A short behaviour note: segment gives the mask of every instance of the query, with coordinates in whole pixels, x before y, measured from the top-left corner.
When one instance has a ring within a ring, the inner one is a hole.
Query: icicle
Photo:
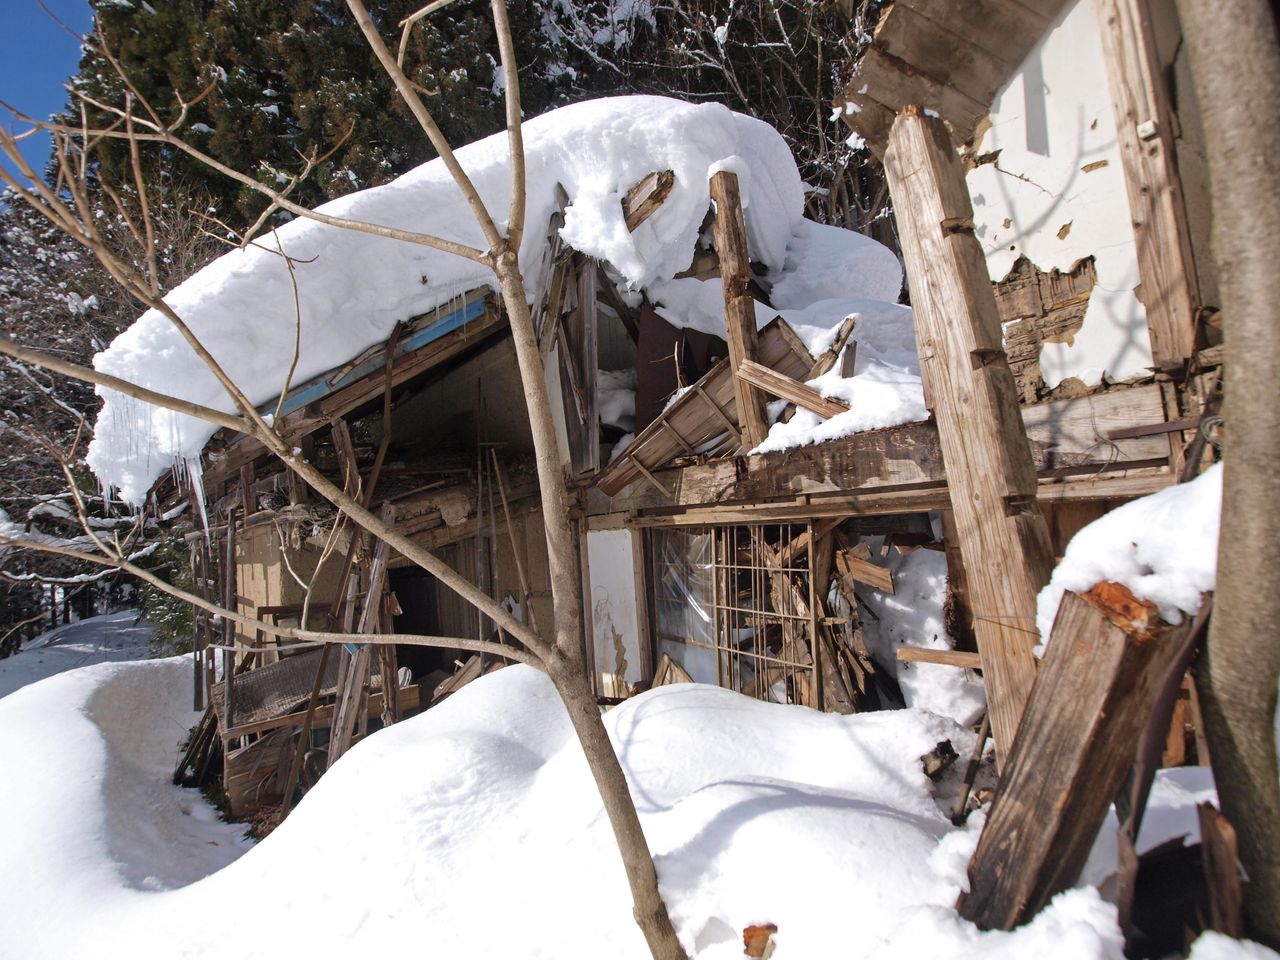
[[[210,540],[209,523],[203,481],[202,467],[198,456],[194,458],[183,458],[186,474],[190,484],[191,497],[198,506],[201,522],[208,543]]]

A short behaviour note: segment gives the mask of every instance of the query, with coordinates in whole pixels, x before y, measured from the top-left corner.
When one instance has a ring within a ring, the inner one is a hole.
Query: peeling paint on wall
[[[1093,0],[1078,0],[1065,10],[992,104],[991,125],[974,152],[985,160],[967,176],[975,211],[975,231],[984,249],[992,282],[1004,280],[1022,256],[1042,272],[1071,272],[1084,258],[1093,257],[1097,276],[1078,333],[1057,343],[1046,339],[1040,347],[1039,368],[1048,390],[1073,377],[1088,385],[1141,375],[1152,362],[1145,311],[1136,294],[1140,276],[1107,76]]]

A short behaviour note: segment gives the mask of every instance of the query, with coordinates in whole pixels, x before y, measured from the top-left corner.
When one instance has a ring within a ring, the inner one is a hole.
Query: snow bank
[[[0,881],[22,907],[0,911],[0,957],[57,959],[101,955],[104,945],[126,944],[131,958],[351,957],[401,950],[409,942],[444,957],[643,958],[648,952],[631,918],[627,887],[597,794],[562,707],[546,679],[530,668],[512,667],[477,681],[440,706],[359,743],[311,792],[284,825],[254,848],[234,839],[240,828],[215,823],[199,797],[166,783],[178,741],[194,717],[187,708],[189,660],[96,666],[46,680],[0,701],[0,765],[24,771],[0,792],[0,819],[22,827],[0,833]],[[1122,956],[1114,912],[1091,887],[1067,891],[1030,925],[1013,933],[980,933],[951,910],[980,824],[955,830],[935,804],[917,758],[946,737],[966,753],[973,735],[916,709],[847,717],[755,701],[710,686],[678,685],[642,694],[605,717],[632,785],[677,930],[693,957],[739,957],[743,925],[768,921],[779,925],[777,960],[856,953],[871,959],[910,956],[1084,960]],[[225,924],[211,905],[240,903],[250,891],[256,905]]]
[[[1280,954],[1262,945],[1250,941],[1236,940],[1217,932],[1209,931],[1202,934],[1193,945],[1189,960],[1280,960]]]
[[[708,171],[729,157],[745,176],[744,206],[751,257],[766,266],[778,296],[794,307],[831,297],[897,298],[902,271],[890,251],[854,233],[804,223],[802,182],[784,140],[770,126],[714,104],[695,105],[658,97],[626,97],[579,103],[526,122],[528,206],[521,261],[531,271],[541,264],[558,182],[571,198],[562,233],[564,240],[586,254],[608,261],[632,290],[645,289],[689,267],[709,205]],[[461,293],[492,282],[490,271],[474,262],[408,243],[348,231],[299,219],[260,239],[258,247],[227,254],[172,291],[165,299],[255,403],[278,395],[291,359],[297,316],[289,274],[275,247],[295,258],[302,329],[301,352],[295,384],[331,368],[386,338],[396,322],[424,313]],[[197,456],[212,431],[206,424],[102,390],[104,401],[87,458],[94,472],[132,502],[139,502],[155,478],[175,461]],[[442,163],[434,160],[387,184],[321,206],[327,214],[431,233],[485,250],[487,244]],[[230,401],[165,318],[151,310],[94,359],[97,369],[214,408],[231,411]],[[495,216],[505,217],[511,195],[506,133],[458,149],[457,156]],[[649,172],[670,169],[676,185],[660,208],[632,234],[625,227],[620,202],[625,191]]]
[[[0,699],[29,684],[63,672],[96,663],[141,660],[147,658],[153,631],[136,610],[126,610],[84,619],[68,625],[60,626],[25,642],[21,650],[0,661]]]
[[[1081,592],[1104,580],[1122,583],[1137,597],[1154,603],[1168,623],[1180,623],[1184,614],[1193,614],[1199,607],[1202,593],[1214,589],[1222,491],[1222,466],[1212,466],[1191,483],[1175,485],[1112,510],[1074,535],[1047,585],[1038,596],[1037,627],[1042,638],[1048,639],[1064,590]]]

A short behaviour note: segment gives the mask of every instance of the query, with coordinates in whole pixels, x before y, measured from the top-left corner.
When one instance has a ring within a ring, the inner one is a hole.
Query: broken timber
[[[784,399],[828,419],[848,411],[848,406],[843,402],[823,397],[818,391],[804,383],[776,372],[753,360],[744,360],[737,367],[737,378],[773,396]]]
[[[1036,595],[1048,579],[1053,559],[1047,527],[1036,503],[1036,474],[1018,404],[1016,387],[1003,348],[1001,324],[983,253],[973,231],[973,212],[963,169],[942,121],[908,105],[893,122],[884,166],[896,210],[912,297],[923,386],[933,408],[974,612],[995,743],[1001,757],[1009,750],[1037,670],[1034,658]]]
[[[1009,929],[1032,918],[1055,894],[1075,884],[1109,807],[1133,765],[1139,743],[1160,684],[1192,625],[1190,619],[1178,628],[1162,623],[1155,606],[1135,599],[1124,586],[1103,582],[1083,595],[1065,593],[1047,645],[1046,654],[969,869],[969,890],[956,904],[961,916],[984,929]]]
[[[737,176],[729,171],[719,171],[710,178],[710,190],[716,211],[713,224],[714,242],[719,259],[725,306],[726,339],[730,364],[734,374],[733,384],[743,449],[750,449],[759,445],[769,433],[763,395],[739,374],[743,363],[757,360],[757,330],[754,298],[746,291],[751,278],[747,238]]]
[[[628,231],[633,232],[659,208],[669,194],[675,182],[674,171],[665,170],[648,174],[628,190],[622,200],[624,219]]]
[[[730,362],[726,359],[719,362],[684,393],[675,399],[597,478],[597,485],[608,495],[616,494],[636,480],[646,478],[673,459],[727,432],[737,435],[737,400]],[[782,331],[791,332],[785,320],[778,316],[759,332],[759,362],[787,377],[803,376],[814,362],[806,350],[801,357],[797,346]]]
[[[350,747],[357,722],[364,684],[370,669],[371,647],[362,643],[350,657],[345,685],[340,682],[328,754],[327,764],[330,769],[340,756]],[[384,540],[378,540],[370,566],[366,596],[358,631],[363,634],[371,634],[377,629],[382,609],[382,596],[386,578],[390,548]],[[379,519],[389,527],[394,527],[395,508],[389,503],[383,505]]]

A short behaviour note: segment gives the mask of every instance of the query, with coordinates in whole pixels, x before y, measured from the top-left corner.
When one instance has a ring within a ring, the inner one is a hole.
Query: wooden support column
[[[725,303],[726,338],[730,363],[734,373],[734,387],[742,448],[747,450],[757,447],[768,433],[764,394],[736,375],[743,361],[757,361],[757,325],[753,298],[746,292],[751,274],[746,231],[736,174],[720,170],[710,179],[710,191],[717,208],[713,228],[714,240],[719,260]]]
[[[1174,124],[1169,95],[1161,74],[1148,0],[1097,0],[1097,12],[1135,238],[1141,281],[1138,297],[1146,309],[1154,366],[1165,370],[1178,369],[1194,353],[1196,317],[1200,299],[1173,137]]]
[[[1035,680],[1036,595],[1051,573],[1052,555],[1047,528],[1036,502],[1036,474],[1018,403],[1016,387],[1003,348],[1000,319],[982,250],[974,235],[972,207],[962,167],[943,122],[909,105],[895,119],[885,156],[885,170],[893,198],[910,286],[923,383],[936,421],[960,549],[966,571],[996,747],[1002,756],[1010,750],[1027,697]]]
[[[1178,657],[1193,623],[1173,627],[1161,621],[1156,606],[1135,599],[1124,586],[1103,582],[1081,596],[1067,591],[1063,598],[1040,673],[969,868],[969,890],[956,903],[960,915],[984,929],[1010,929],[1031,919],[1053,896],[1076,883],[1112,801],[1132,767],[1161,683]]]
[[[223,605],[226,610],[238,611],[235,554],[235,507],[227,512],[227,524],[224,543],[224,552],[222,568],[223,592]],[[228,619],[224,619],[222,640],[225,647],[222,658],[226,717],[229,725],[234,724],[234,678],[236,663],[234,648],[236,637],[236,624]]]
[[[370,669],[371,649],[368,644],[360,644],[350,659],[344,683],[340,683],[331,733],[326,769],[330,768],[351,745],[358,717],[366,702],[365,682]],[[370,566],[367,593],[357,633],[373,634],[378,626],[383,606],[382,596],[386,580],[390,549],[385,541],[377,540]],[[379,519],[389,525],[394,525],[395,507],[387,502],[380,511]]]

